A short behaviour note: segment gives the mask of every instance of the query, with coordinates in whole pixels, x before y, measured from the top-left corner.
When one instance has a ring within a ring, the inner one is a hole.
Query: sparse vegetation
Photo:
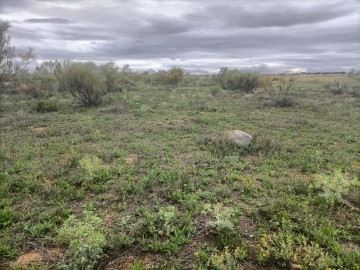
[[[39,75],[54,76],[59,89],[49,99],[45,79],[42,97],[30,98],[23,88],[2,93],[5,109],[0,119],[2,144],[0,150],[0,269],[17,269],[15,262],[21,256],[34,251],[42,255],[41,269],[115,269],[119,266],[131,269],[359,269],[360,147],[358,132],[360,108],[357,98],[347,92],[342,95],[333,95],[323,88],[324,81],[337,78],[301,77],[290,83],[289,79],[277,75],[268,87],[275,92],[275,101],[262,87],[248,95],[235,91],[224,91],[208,76],[185,76],[175,89],[164,92],[157,82],[159,74],[133,74],[128,69],[118,70],[111,64],[101,67],[88,63],[65,62],[21,77],[30,81]],[[63,85],[95,92],[93,105],[103,102],[100,107],[80,107],[73,103],[73,97],[62,89]],[[225,130],[242,129],[254,138],[249,146],[240,146],[223,137]],[[123,87],[120,79],[123,75],[133,79],[134,87]],[[296,100],[296,107],[281,107],[283,97]],[[106,85],[107,78],[100,69],[106,69],[113,82]],[[276,107],[262,105],[270,99]]]

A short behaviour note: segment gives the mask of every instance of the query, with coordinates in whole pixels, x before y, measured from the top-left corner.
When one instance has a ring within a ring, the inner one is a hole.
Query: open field
[[[176,89],[167,90],[141,83],[134,90],[108,94],[102,106],[94,108],[78,107],[66,94],[60,97],[58,112],[38,113],[32,110],[34,101],[24,94],[10,93],[3,96],[3,111],[0,120],[1,129],[0,164],[0,269],[85,269],[84,265],[100,269],[360,269],[360,99],[347,95],[335,95],[324,89],[322,80],[297,82],[292,94],[297,105],[287,108],[279,108],[265,105],[270,101],[261,88],[250,94],[218,89],[209,78],[199,76],[196,80],[188,78]],[[237,146],[221,137],[224,131],[240,129],[254,136],[253,142],[247,147]]]

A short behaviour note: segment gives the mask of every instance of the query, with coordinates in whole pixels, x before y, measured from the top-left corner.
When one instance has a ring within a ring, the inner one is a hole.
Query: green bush
[[[58,84],[57,80],[54,74],[48,72],[43,70],[37,70],[36,72],[29,77],[28,81],[25,82],[28,88],[26,91],[27,94],[36,99],[47,98],[51,97],[56,95]]]
[[[157,82],[160,84],[172,87],[173,88],[175,88],[182,80],[184,76],[184,73],[182,69],[178,67],[172,67],[169,71],[165,72],[159,72],[157,75]]]
[[[258,73],[252,72],[244,72],[240,70],[236,69],[231,70],[227,68],[221,68],[219,72],[216,77],[217,82],[220,84],[223,89],[228,90],[241,91],[247,93],[252,91],[260,85],[260,77]]]
[[[78,62],[66,62],[63,67],[60,79],[61,81],[61,88],[68,92],[85,106],[95,106],[100,105],[105,95],[109,92],[114,90],[116,86],[114,76],[115,71],[111,65],[98,67],[95,63],[89,62],[84,63]]]
[[[58,111],[59,107],[59,103],[57,99],[51,98],[50,99],[46,99],[36,100],[32,103],[32,107],[34,111],[41,113],[44,113]]]
[[[106,86],[109,92],[121,92],[124,88],[128,88],[133,83],[130,79],[130,73],[122,71],[123,72],[119,73],[119,69],[113,62],[109,62],[109,63],[104,64],[99,67],[101,73],[104,77]]]
[[[57,239],[59,243],[67,245],[68,247],[66,259],[61,263],[60,268],[63,269],[72,269],[89,270],[93,269],[103,252],[103,249],[106,243],[105,233],[101,225],[103,223],[102,219],[98,217],[91,212],[85,210],[83,219],[77,219],[74,215],[70,216],[59,230]]]

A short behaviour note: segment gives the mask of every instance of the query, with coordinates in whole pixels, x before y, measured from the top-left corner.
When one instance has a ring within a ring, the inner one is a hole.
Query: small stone
[[[229,140],[240,146],[248,146],[251,142],[253,138],[252,137],[252,136],[240,130],[232,130],[230,131],[225,131],[223,135],[224,135],[224,138]]]

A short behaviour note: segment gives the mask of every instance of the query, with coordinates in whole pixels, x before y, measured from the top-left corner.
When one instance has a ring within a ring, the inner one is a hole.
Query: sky
[[[165,70],[173,66],[177,66],[194,73],[216,72],[221,67],[237,68],[245,70],[254,70],[266,73],[289,72],[317,72],[360,70],[360,1],[354,0],[216,0],[0,0],[0,19],[9,21],[11,25],[9,32],[12,38],[12,43],[20,52],[31,46],[37,56],[37,61],[70,59],[81,61],[93,61],[100,63],[112,61],[121,66],[128,64],[134,70]]]

